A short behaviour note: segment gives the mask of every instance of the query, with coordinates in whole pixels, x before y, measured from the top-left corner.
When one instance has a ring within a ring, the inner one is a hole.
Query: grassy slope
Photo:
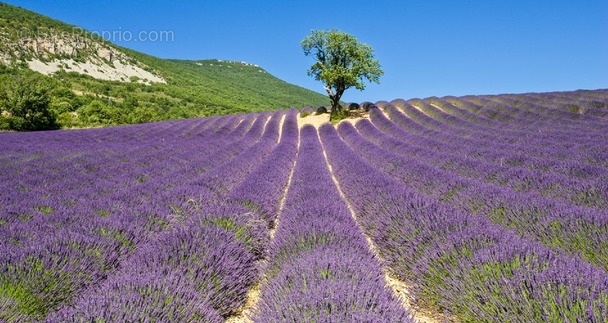
[[[176,95],[185,89],[189,90],[188,97],[199,102],[204,102],[210,106],[225,107],[247,111],[254,111],[269,110],[294,106],[316,105],[327,104],[328,99],[324,95],[290,84],[275,77],[258,67],[239,63],[214,60],[189,61],[183,60],[164,60],[138,53],[130,54],[160,73],[168,82],[169,93]]]
[[[309,105],[313,106],[327,104],[327,98],[320,94],[285,82],[269,74],[260,68],[235,62],[220,62],[216,60],[191,61],[162,59],[110,44],[102,39],[94,40],[114,47],[163,77],[168,83],[149,86],[139,84],[100,80],[72,72],[61,73],[53,77],[52,83],[60,90],[54,92],[53,102],[60,120],[67,126],[83,126],[103,124],[120,124],[222,114],[268,110]],[[6,4],[0,3],[0,34],[4,39],[0,52],[12,53],[13,63],[20,69],[8,68],[0,68],[0,74],[7,76],[17,74],[30,74],[29,70],[24,70],[25,61],[37,57],[34,52],[19,45],[23,35],[47,34],[48,32],[71,33],[76,27],[33,12]],[[97,105],[87,111],[98,111],[100,104],[117,115],[112,117],[110,121],[94,121],[90,118],[72,119],[95,100]],[[87,55],[96,55],[85,50],[80,52],[80,59],[86,59]],[[51,55],[50,59],[72,58]],[[78,95],[74,96],[65,89],[74,90]],[[137,119],[143,112],[148,118]]]

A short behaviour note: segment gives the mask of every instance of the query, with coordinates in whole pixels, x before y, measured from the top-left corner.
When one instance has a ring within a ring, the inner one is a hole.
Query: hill
[[[173,119],[260,111],[298,106],[326,104],[327,99],[323,95],[288,83],[273,76],[257,65],[247,63],[218,60],[182,60],[162,59],[112,44],[99,35],[85,31],[78,27],[11,5],[0,3],[0,81],[5,85],[17,78],[27,79],[26,83],[42,83],[50,90],[51,108],[62,127],[70,127],[127,124]]]

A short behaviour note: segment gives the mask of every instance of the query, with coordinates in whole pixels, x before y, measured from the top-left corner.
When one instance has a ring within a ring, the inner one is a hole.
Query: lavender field
[[[608,90],[509,95],[430,98],[376,102],[365,119],[350,123],[299,126],[297,109],[94,129],[23,133],[0,133],[0,322],[408,322],[412,321],[515,322],[608,322]]]

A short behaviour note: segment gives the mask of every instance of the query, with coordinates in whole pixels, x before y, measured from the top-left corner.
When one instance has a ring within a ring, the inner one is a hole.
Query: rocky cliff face
[[[75,72],[88,75],[99,79],[128,82],[136,81],[148,84],[156,82],[165,83],[164,79],[148,67],[127,55],[100,38],[87,36],[83,33],[58,33],[51,30],[33,35],[18,34],[17,38],[7,31],[0,31],[0,40],[2,44],[0,48],[0,61],[7,65],[14,65],[23,63],[31,69],[49,75],[62,70],[68,72]]]

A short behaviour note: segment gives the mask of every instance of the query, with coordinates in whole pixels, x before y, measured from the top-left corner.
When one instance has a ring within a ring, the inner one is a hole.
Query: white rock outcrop
[[[30,69],[48,75],[61,71],[82,73],[98,79],[126,82],[131,82],[132,77],[137,77],[137,81],[144,84],[159,83],[167,83],[162,77],[148,70],[145,65],[139,62],[134,62],[130,57],[109,45],[101,41],[68,34],[51,34],[36,38],[23,38],[16,44],[8,44],[0,52],[0,62],[9,65],[21,57],[29,57],[27,64]],[[0,39],[5,38],[4,35],[0,35]]]

